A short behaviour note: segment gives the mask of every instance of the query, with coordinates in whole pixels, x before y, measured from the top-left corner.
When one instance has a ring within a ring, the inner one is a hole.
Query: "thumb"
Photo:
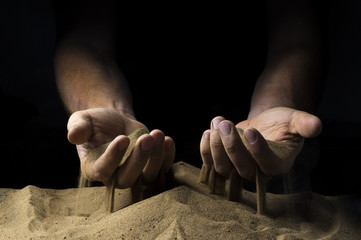
[[[67,135],[69,142],[79,145],[87,141],[90,137],[92,133],[92,122],[90,114],[86,111],[79,111],[74,113],[70,116],[67,127],[68,131],[68,135]]]
[[[322,125],[321,120],[317,117],[311,114],[304,112],[300,111],[296,111],[293,115],[293,120],[292,118],[290,129],[291,129],[291,133],[298,134],[305,138],[309,138],[317,136],[322,130]]]

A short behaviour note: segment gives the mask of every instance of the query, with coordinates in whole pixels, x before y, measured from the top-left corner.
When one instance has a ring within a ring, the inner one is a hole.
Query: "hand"
[[[127,136],[138,128],[146,128],[143,124],[123,114],[110,109],[96,108],[76,112],[71,115],[68,122],[68,140],[72,143],[77,145],[77,149],[81,164],[82,171],[90,180],[103,182],[106,185],[110,185],[112,176],[116,170],[117,172],[116,188],[126,188],[132,186],[140,175],[143,174],[143,180],[147,183],[151,183],[156,179],[161,168],[166,172],[171,168],[175,154],[175,146],[172,139],[159,130],[154,130],[139,137],[129,158],[121,167],[118,167],[121,160],[130,142]],[[85,161],[87,156],[92,149],[111,141],[104,154],[99,159],[92,163],[87,163],[87,167],[84,168]]]
[[[288,173],[292,166],[295,158],[303,146],[304,138],[308,138],[313,137],[319,134],[322,128],[321,122],[316,116],[300,111],[283,107],[277,107],[265,111],[247,120],[241,122],[236,125],[222,117],[215,117],[211,123],[211,129],[205,131],[202,137],[200,145],[200,149],[203,162],[208,169],[214,164],[216,172],[227,177],[234,165],[240,176],[248,180],[255,180],[255,162],[266,176],[273,176]],[[280,154],[271,151],[265,139],[277,142],[282,142],[285,146],[286,151]],[[243,143],[235,127],[245,129],[244,134],[246,141],[246,147]]]

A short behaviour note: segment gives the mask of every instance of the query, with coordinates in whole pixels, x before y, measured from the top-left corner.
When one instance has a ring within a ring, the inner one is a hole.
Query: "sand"
[[[130,206],[130,189],[116,191],[115,206],[115,213],[107,213],[105,205],[104,187],[93,187],[81,189],[66,189],[62,190],[46,189],[41,189],[34,186],[28,186],[20,190],[12,189],[0,189],[0,239],[147,239],[275,239],[279,240],[302,239],[335,239],[344,240],[361,239],[360,222],[348,215],[342,206],[348,201],[346,197],[327,197],[318,195],[314,193],[305,193],[289,195],[276,195],[267,193],[267,206],[270,212],[264,216],[256,214],[255,194],[243,190],[241,203],[227,201],[224,197],[208,193],[206,186],[197,182],[200,169],[179,161],[172,167],[178,186]],[[78,192],[81,191],[81,199],[77,202]],[[79,207],[77,214],[77,203]]]
[[[119,166],[122,166],[128,158],[132,152],[137,141],[140,136],[150,132],[144,128],[139,128],[135,130],[135,131],[128,135],[130,141],[126,151],[122,159],[119,164]],[[112,177],[112,183],[106,187],[106,193],[105,199],[107,199],[107,210],[109,213],[113,212],[114,205],[115,183],[118,174],[114,173]],[[92,163],[98,159],[99,159],[101,155],[105,152],[111,142],[108,142],[90,151],[85,162],[84,168],[90,163]],[[82,188],[91,185],[84,173],[81,170],[80,177],[78,187]],[[134,192],[138,192],[138,194],[133,194],[134,202],[138,202],[141,198],[137,195],[140,195],[139,191],[135,190],[141,188],[141,178],[139,178],[133,186]]]

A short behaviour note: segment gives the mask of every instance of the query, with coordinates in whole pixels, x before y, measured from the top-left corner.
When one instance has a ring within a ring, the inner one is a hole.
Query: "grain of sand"
[[[81,189],[66,189],[62,190],[46,189],[41,189],[34,186],[28,186],[20,190],[10,189],[0,189],[0,239],[29,239],[33,240],[42,239],[95,239],[246,239],[250,240],[269,239],[283,240],[298,239],[335,239],[344,240],[361,239],[360,223],[345,213],[340,207],[346,198],[321,196],[314,193],[305,193],[289,195],[281,195],[267,194],[267,203],[270,210],[269,215],[261,216],[256,214],[255,205],[255,194],[243,190],[241,203],[231,202],[220,196],[208,194],[206,187],[198,182],[199,169],[185,163],[180,162],[173,165],[174,176],[178,186],[130,206],[130,196],[129,189],[116,191],[115,207],[116,211],[110,214],[105,209],[104,187],[93,187]],[[81,199],[76,202],[80,190]],[[80,208],[76,215],[77,203]]]

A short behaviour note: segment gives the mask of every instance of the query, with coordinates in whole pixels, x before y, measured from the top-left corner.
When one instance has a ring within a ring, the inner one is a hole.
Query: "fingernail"
[[[151,150],[150,149],[152,146],[152,142],[151,138],[144,138],[144,140],[143,138],[141,142],[140,146],[141,144],[141,148],[144,152],[145,151]]]
[[[216,131],[218,128],[218,126],[221,121],[219,118],[215,118],[212,122],[213,127]]]
[[[231,131],[231,127],[229,123],[225,122],[223,122],[219,125],[220,133],[221,131],[222,135],[227,136],[229,135]]]
[[[254,131],[250,130],[246,130],[244,133],[244,136],[248,143],[250,144],[254,144],[256,142],[257,138],[257,137]]]
[[[164,143],[166,151],[167,150],[169,150],[173,144],[172,141],[165,141]]]
[[[210,135],[209,131],[205,131],[204,133],[204,137],[207,141],[210,137]]]

